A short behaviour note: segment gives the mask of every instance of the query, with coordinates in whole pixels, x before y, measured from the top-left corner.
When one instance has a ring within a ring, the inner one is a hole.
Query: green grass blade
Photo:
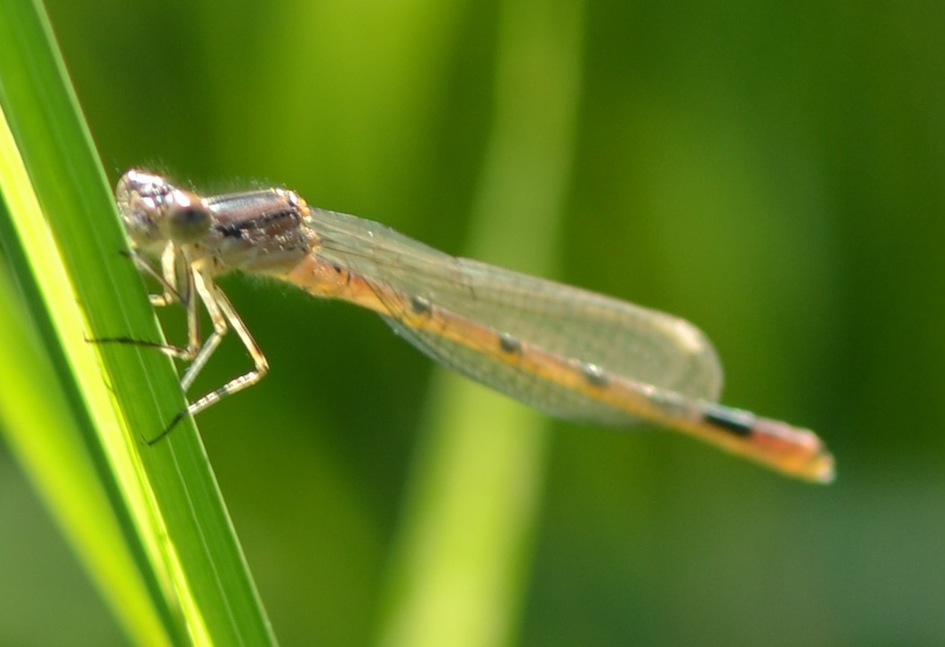
[[[146,583],[141,577],[112,509],[111,502],[81,436],[80,423],[73,415],[66,392],[27,312],[15,293],[11,277],[4,271],[0,280],[0,339],[0,384],[0,426],[9,445],[46,501],[58,523],[69,533],[75,549],[84,558],[93,579],[114,608],[127,633],[140,641],[147,636],[155,644],[167,641],[163,626],[150,601]]]
[[[139,643],[262,644],[275,642],[193,424],[186,420],[168,439],[152,448],[142,440],[154,436],[184,405],[171,363],[159,354],[129,347],[89,344],[87,339],[117,336],[159,340],[160,336],[139,276],[120,252],[126,247],[107,181],[69,85],[44,12],[38,3],[0,3],[0,190],[5,204],[0,237],[30,317],[10,318],[11,335],[28,339],[4,363],[5,376],[17,380],[18,395],[2,401],[3,427],[31,478],[37,483],[130,635]],[[40,382],[16,378],[25,360],[44,367]],[[101,523],[102,534],[89,532],[93,525]],[[48,410],[37,404],[49,398]],[[29,319],[33,333],[23,329]]]
[[[456,376],[444,375],[437,386],[430,431],[419,460],[406,513],[399,557],[390,584],[390,611],[380,642],[388,647],[426,645],[480,646],[514,643],[530,560],[530,547],[543,484],[547,420],[539,414]],[[557,5],[527,1],[504,4],[498,58],[495,122],[474,212],[474,230],[468,255],[541,275],[550,275],[570,172],[580,84],[583,10],[581,0]]]

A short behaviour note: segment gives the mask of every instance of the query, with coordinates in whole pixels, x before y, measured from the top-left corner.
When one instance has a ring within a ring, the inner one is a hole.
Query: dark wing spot
[[[584,377],[590,385],[598,388],[607,386],[609,382],[607,375],[598,365],[589,363],[585,364],[582,364],[581,369]]]
[[[499,346],[502,352],[510,354],[520,354],[522,351],[522,342],[515,337],[507,333],[501,333],[499,337]]]
[[[412,296],[410,302],[411,308],[415,314],[424,315],[428,315],[432,313],[432,305],[428,299],[417,296]]]

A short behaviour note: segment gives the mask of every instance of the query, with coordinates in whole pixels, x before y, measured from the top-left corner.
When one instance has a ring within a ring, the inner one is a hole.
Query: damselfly
[[[214,278],[234,270],[270,276],[292,283],[315,296],[345,300],[378,313],[397,333],[433,359],[477,381],[557,417],[603,425],[628,425],[645,420],[692,436],[792,476],[816,482],[833,480],[833,457],[813,432],[718,404],[723,374],[715,350],[702,332],[685,320],[601,295],[439,252],[375,222],[312,207],[294,192],[275,188],[207,197],[175,186],[162,176],[132,169],[117,184],[116,199],[140,266],[164,284],[164,293],[150,297],[155,306],[181,302],[188,310],[188,347],[160,346],[170,355],[192,361],[181,381],[186,392],[231,326],[253,359],[255,368],[191,403],[185,413],[194,414],[259,381],[269,371],[266,358]],[[199,338],[198,300],[207,308],[214,330],[204,341]],[[145,259],[159,258],[159,268]]]

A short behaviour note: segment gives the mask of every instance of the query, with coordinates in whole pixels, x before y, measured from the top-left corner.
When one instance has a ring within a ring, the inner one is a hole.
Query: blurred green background
[[[715,644],[818,645],[942,644],[945,640],[945,305],[940,295],[945,273],[945,10],[940,3],[667,3],[593,0],[566,3],[583,17],[578,113],[554,278],[668,311],[696,322],[715,342],[728,372],[725,402],[816,429],[838,456],[838,482],[827,489],[795,483],[670,434],[613,432],[553,422],[539,523],[534,534],[516,642],[525,645]],[[493,123],[496,55],[504,4],[434,0],[218,2],[170,0],[47,1],[48,9],[97,145],[113,180],[129,167],[148,165],[213,191],[266,181],[296,189],[313,204],[378,220],[449,253],[462,254]],[[283,644],[360,645],[375,639],[406,486],[425,417],[433,367],[372,315],[236,276],[223,283],[269,357],[273,372],[261,385],[201,415],[199,425],[264,602]],[[124,639],[6,451],[0,457],[0,643],[43,644],[46,634],[29,632],[54,618],[63,644],[116,643]],[[215,386],[246,368],[245,354],[231,341],[201,377],[200,385]]]

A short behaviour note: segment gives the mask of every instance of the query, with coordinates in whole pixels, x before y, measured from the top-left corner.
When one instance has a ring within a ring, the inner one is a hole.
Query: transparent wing
[[[451,257],[379,224],[343,214],[314,209],[308,224],[322,240],[315,253],[319,260],[344,269],[368,283],[384,304],[382,315],[395,331],[436,361],[523,402],[560,417],[609,424],[626,424],[636,420],[631,414],[564,387],[504,360],[500,347],[521,344],[524,353],[536,348],[561,358],[691,398],[716,401],[721,392],[722,372],[716,353],[705,335],[690,323],[676,317],[569,286],[466,259]],[[411,323],[418,307],[429,308],[432,317],[441,316],[442,324],[420,328]],[[476,343],[450,341],[444,327],[468,327],[468,331],[451,331],[476,338]]]

